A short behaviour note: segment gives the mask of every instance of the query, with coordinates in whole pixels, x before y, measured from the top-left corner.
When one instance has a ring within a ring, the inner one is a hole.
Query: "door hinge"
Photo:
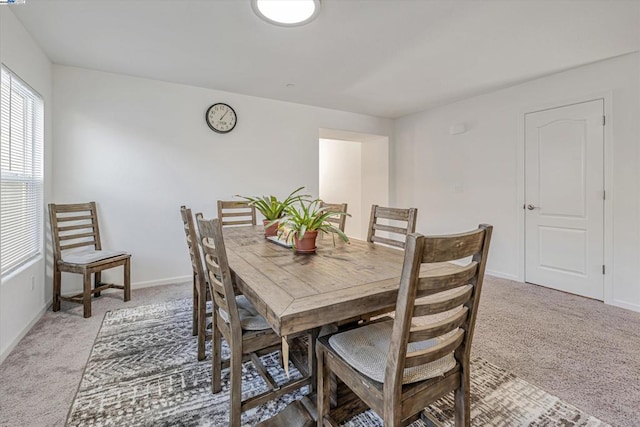
[[[603,190],[603,200],[606,200],[606,190]]]
[[[602,265],[602,274],[605,275],[605,265]]]
[[[606,117],[604,114],[602,117],[602,125],[605,126],[606,124]]]

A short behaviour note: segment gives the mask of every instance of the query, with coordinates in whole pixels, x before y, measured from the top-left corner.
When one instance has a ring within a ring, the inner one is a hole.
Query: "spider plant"
[[[236,195],[236,196],[248,201],[250,205],[254,206],[265,218],[268,221],[274,221],[282,218],[285,214],[285,210],[296,202],[300,202],[307,199],[311,195],[302,194],[298,194],[305,186],[298,188],[288,195],[284,200],[280,201],[274,195],[257,197]]]
[[[316,199],[311,201],[301,200],[298,206],[290,205],[285,211],[285,216],[279,221],[279,238],[288,242],[292,241],[295,250],[295,240],[302,240],[307,232],[318,232],[331,233],[334,239],[334,245],[336,233],[345,243],[349,240],[345,233],[326,220],[329,218],[342,215],[350,215],[345,212],[328,211],[326,207],[321,207],[321,199]]]

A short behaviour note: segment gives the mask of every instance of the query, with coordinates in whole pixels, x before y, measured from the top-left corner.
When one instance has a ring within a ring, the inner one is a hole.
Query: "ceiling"
[[[640,50],[640,1],[548,1],[322,0],[322,9],[317,19],[306,26],[289,28],[270,25],[254,15],[249,0],[128,0],[28,0],[26,5],[12,6],[12,10],[49,56],[54,63],[88,68],[390,118],[394,118],[580,65]]]

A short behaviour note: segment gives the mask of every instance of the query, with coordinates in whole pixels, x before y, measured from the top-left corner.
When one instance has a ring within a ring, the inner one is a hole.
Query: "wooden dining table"
[[[349,319],[378,310],[393,307],[396,300],[404,253],[403,251],[354,239],[347,243],[330,235],[319,236],[317,240],[317,252],[313,254],[295,254],[292,249],[281,246],[264,238],[262,226],[228,227],[223,230],[229,262],[237,287],[247,297],[276,333],[285,336],[317,328],[327,324]]]
[[[277,334],[284,337],[311,330],[313,340],[322,326],[348,321],[371,313],[393,311],[396,301],[405,251],[352,238],[348,244],[330,235],[318,236],[316,254],[295,254],[292,250],[265,239],[263,227],[258,226],[225,227],[223,231],[229,263],[236,286],[255,307]],[[312,354],[311,393],[314,394],[316,373],[315,354]],[[351,415],[354,411],[352,406],[347,412]]]

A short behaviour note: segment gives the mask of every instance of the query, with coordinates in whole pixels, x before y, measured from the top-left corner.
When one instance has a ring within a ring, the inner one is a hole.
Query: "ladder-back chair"
[[[368,232],[367,241],[373,243],[380,243],[404,249],[406,236],[415,232],[417,217],[417,208],[411,208],[405,209],[401,208],[381,207],[377,205],[372,205]],[[379,219],[396,221],[404,223],[403,226],[382,224],[378,223]],[[395,237],[382,237],[376,234],[377,231],[392,233]]]
[[[427,237],[417,234],[408,235],[396,307],[395,320],[380,320],[352,330],[321,338],[317,344],[318,374],[318,426],[333,425],[330,413],[331,376],[335,374],[365,403],[382,417],[386,426],[406,425],[420,417],[424,407],[454,390],[455,426],[470,426],[470,350],[493,226],[481,225],[477,230],[454,235]],[[471,261],[463,266],[448,262],[465,259],[472,256]]]
[[[230,426],[239,427],[242,412],[267,402],[311,383],[311,357],[308,366],[299,366],[294,358],[292,361],[303,375],[302,378],[290,380],[284,384],[278,384],[261,362],[259,355],[276,351],[280,348],[282,340],[256,310],[244,295],[236,296],[227,257],[222,230],[222,223],[220,219],[205,220],[196,214],[202,251],[205,255],[205,264],[208,271],[208,282],[214,302],[215,328],[213,332],[212,383],[212,392],[216,393],[221,391],[221,370],[230,366]],[[242,401],[242,363],[247,360],[252,362],[267,385],[269,390]],[[230,359],[223,361],[221,357],[221,335],[225,338],[231,353]],[[312,349],[312,343],[308,336],[308,349]]]
[[[130,301],[130,255],[123,251],[107,250],[102,248],[98,223],[97,209],[95,202],[76,204],[49,204],[49,209],[53,250],[53,311],[60,311],[60,300],[83,304],[85,318],[91,317],[91,299],[93,295],[99,296],[101,291],[111,288],[124,289],[124,301]],[[61,296],[61,278],[62,272],[83,274],[83,292],[72,296]],[[119,266],[124,266],[124,285],[102,283],[101,271]],[[92,276],[94,274],[94,289],[90,289]]]
[[[211,317],[211,312],[207,312],[207,301],[211,300],[210,293],[208,287],[206,275],[204,271],[200,249],[195,225],[191,209],[181,206],[180,210],[190,258],[193,276],[193,321],[192,332],[194,336],[197,336],[197,356],[198,360],[204,360],[206,357],[205,349],[206,341],[211,339],[212,335],[207,333],[207,317]]]
[[[332,212],[340,212],[347,213],[347,203],[335,204],[337,203],[326,203],[323,201],[320,206],[322,208],[326,208],[327,211]],[[344,232],[346,223],[346,219],[347,215],[341,215],[337,216],[328,217],[326,221],[331,223],[343,232]]]
[[[255,206],[251,205],[246,201],[229,201],[217,200],[218,218],[221,220],[222,226],[237,225],[257,225],[256,214],[256,210]]]

